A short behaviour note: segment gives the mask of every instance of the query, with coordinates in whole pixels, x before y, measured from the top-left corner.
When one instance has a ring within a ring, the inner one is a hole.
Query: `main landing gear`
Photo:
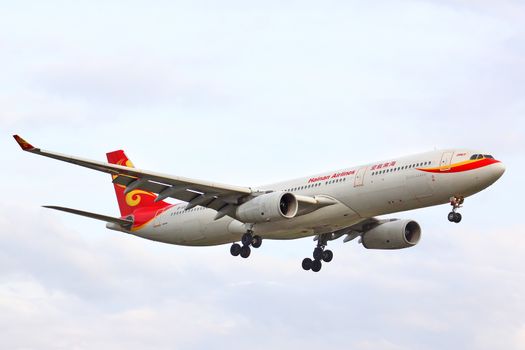
[[[453,208],[452,210],[448,215],[448,219],[450,222],[459,223],[462,219],[462,215],[456,211],[460,208],[464,202],[464,197],[457,197],[455,196],[450,198],[450,203]]]
[[[307,271],[311,270],[314,272],[320,272],[322,265],[322,261],[327,263],[333,260],[333,252],[330,250],[325,250],[327,243],[327,235],[320,235],[318,241],[317,246],[313,252],[313,261],[311,258],[307,258],[303,259],[302,264],[302,268]]]
[[[254,248],[259,248],[262,244],[262,237],[257,235],[253,235],[253,231],[250,230],[242,236],[241,240],[242,246],[237,243],[232,244],[230,249],[230,253],[234,256],[239,256],[239,255],[243,258],[247,258],[251,255],[251,250],[250,245]]]

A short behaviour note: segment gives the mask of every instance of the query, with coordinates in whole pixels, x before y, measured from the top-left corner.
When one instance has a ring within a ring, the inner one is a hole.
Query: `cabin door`
[[[364,186],[364,178],[366,173],[367,167],[363,167],[358,170],[355,176],[354,187],[357,187]]]
[[[439,166],[441,171],[445,171],[450,169],[450,165],[452,160],[453,154],[454,152],[452,151],[450,152],[444,152],[441,159],[440,164]]]

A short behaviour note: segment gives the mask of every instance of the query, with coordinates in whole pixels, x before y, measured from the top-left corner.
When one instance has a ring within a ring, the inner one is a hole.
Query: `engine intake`
[[[418,223],[412,220],[397,220],[381,224],[370,230],[362,234],[362,243],[365,248],[370,249],[401,249],[411,247],[415,245],[419,242],[421,235],[421,229]]]
[[[255,223],[280,220],[293,218],[297,214],[298,208],[298,202],[296,198],[293,194],[286,192],[272,192],[258,196],[239,206],[236,211],[236,215],[239,220],[246,223]]]

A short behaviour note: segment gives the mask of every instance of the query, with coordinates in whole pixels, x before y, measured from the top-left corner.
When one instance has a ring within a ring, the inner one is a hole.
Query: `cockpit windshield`
[[[490,155],[484,154],[486,155],[480,154],[475,154],[471,156],[470,159],[471,160],[481,159],[486,158],[494,159],[495,158],[491,155]]]

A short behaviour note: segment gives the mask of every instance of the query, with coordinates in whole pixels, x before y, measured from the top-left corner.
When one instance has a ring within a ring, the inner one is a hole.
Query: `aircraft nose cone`
[[[502,176],[506,169],[505,165],[501,162],[499,162],[493,165],[493,170],[495,178],[498,179]]]

